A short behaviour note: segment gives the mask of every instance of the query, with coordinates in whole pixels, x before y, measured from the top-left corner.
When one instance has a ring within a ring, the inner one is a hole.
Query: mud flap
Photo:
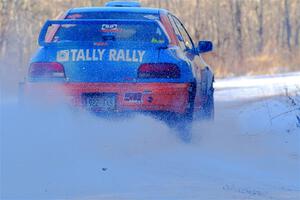
[[[209,73],[210,71],[208,67],[204,70],[202,71],[202,75],[201,92],[201,99],[203,99],[205,100],[202,105],[200,111],[196,113],[196,118],[202,120],[214,120],[214,89],[213,85],[214,81],[214,77],[213,74]]]

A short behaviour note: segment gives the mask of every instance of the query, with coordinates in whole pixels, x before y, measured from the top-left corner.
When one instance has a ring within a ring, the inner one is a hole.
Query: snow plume
[[[59,103],[54,105],[34,102],[26,106],[19,106],[16,98],[9,94],[1,98],[0,109],[0,139],[1,157],[0,198],[33,199],[219,199],[245,199],[264,200],[299,199],[300,191],[300,158],[299,144],[300,132],[295,115],[298,111],[281,114],[293,108],[293,101],[299,101],[292,96],[293,100],[285,96],[262,98],[261,93],[256,93],[256,98],[239,98],[231,95],[247,96],[248,88],[235,88],[233,93],[231,86],[216,91],[216,118],[214,122],[196,121],[192,127],[193,138],[190,144],[181,142],[174,131],[163,123],[147,116],[137,115],[122,119],[107,120],[84,111],[75,111]],[[232,84],[233,79],[226,84]],[[259,86],[259,90],[265,90]]]
[[[46,197],[53,197],[52,195],[68,194],[72,192],[72,184],[78,181],[83,181],[86,185],[89,175],[93,176],[88,171],[95,170],[100,173],[108,168],[112,165],[112,161],[126,159],[130,157],[141,156],[149,153],[154,154],[157,152],[164,151],[174,144],[179,143],[178,139],[171,133],[169,128],[161,122],[145,116],[133,116],[127,119],[106,120],[86,112],[77,112],[59,104],[54,106],[37,104],[34,106],[28,104],[24,107],[19,106],[16,99],[10,98],[2,98],[0,122],[1,134],[1,193],[4,197],[29,198],[35,197],[38,199]],[[84,194],[80,189],[82,185],[76,183],[78,194]],[[86,179],[79,174],[88,172],[86,182],[80,179]],[[46,191],[52,189],[56,192],[50,192],[49,196]]]

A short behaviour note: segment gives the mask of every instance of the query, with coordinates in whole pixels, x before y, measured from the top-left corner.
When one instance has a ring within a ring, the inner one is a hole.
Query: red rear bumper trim
[[[33,94],[41,94],[38,96],[49,99],[56,98],[58,94],[66,96],[73,106],[80,107],[84,107],[82,97],[84,94],[95,93],[112,93],[116,94],[116,103],[117,101],[116,110],[117,112],[128,111],[163,111],[181,113],[185,113],[188,103],[188,97],[189,93],[188,90],[191,84],[187,83],[62,83],[26,83],[24,89],[24,93],[28,95]],[[124,97],[129,93],[142,93],[141,101],[129,101]]]

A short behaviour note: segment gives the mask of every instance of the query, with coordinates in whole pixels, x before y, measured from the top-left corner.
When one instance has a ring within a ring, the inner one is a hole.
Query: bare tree
[[[289,5],[290,7],[289,0],[284,0],[284,8],[285,12],[284,17],[284,23],[286,30],[286,43],[288,47],[289,50],[291,50],[291,32],[290,15],[290,10]]]
[[[259,0],[259,4],[256,9],[258,21],[258,35],[259,39],[258,46],[258,52],[261,53],[264,46],[264,0]]]

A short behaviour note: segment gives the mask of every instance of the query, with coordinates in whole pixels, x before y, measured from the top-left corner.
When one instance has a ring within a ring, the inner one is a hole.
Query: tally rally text
[[[146,52],[142,50],[122,49],[71,49],[67,50],[61,50],[57,52],[57,54],[56,58],[58,62],[66,62],[71,61],[75,62],[84,61],[102,61],[106,60],[114,62],[143,62],[143,59]]]

